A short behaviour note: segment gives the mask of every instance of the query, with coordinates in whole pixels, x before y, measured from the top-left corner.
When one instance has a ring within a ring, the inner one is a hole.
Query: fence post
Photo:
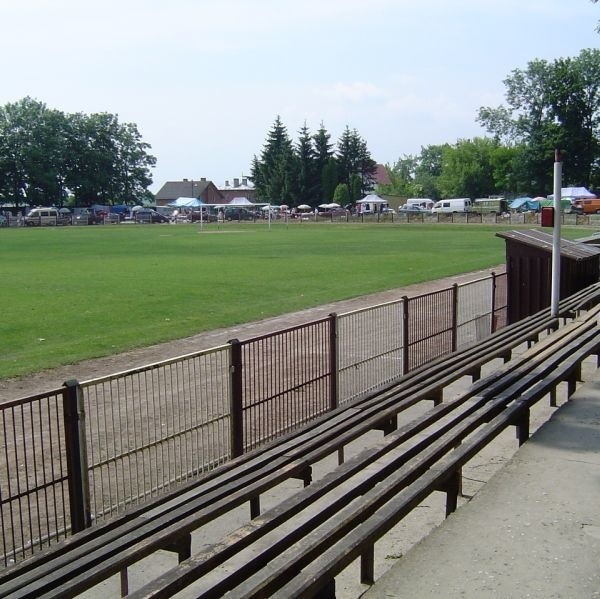
[[[451,350],[452,352],[456,351],[457,347],[457,341],[458,333],[457,329],[458,325],[458,284],[454,283],[452,287],[452,333]]]
[[[330,395],[330,409],[333,410],[337,408],[339,403],[338,394],[338,375],[339,375],[337,335],[337,316],[335,313],[331,313],[328,318],[329,322],[329,349]]]
[[[230,439],[230,444],[232,453],[232,457],[237,457],[243,454],[244,448],[243,414],[242,407],[242,395],[243,391],[242,378],[242,349],[241,342],[237,339],[233,339],[228,342],[230,345],[230,380],[231,386],[230,409],[231,414]]]
[[[492,271],[491,276],[492,281],[491,298],[491,329],[490,333],[494,333],[496,329],[496,273]]]
[[[407,374],[409,370],[409,300],[407,296],[403,296],[402,300],[403,318],[402,316],[403,328],[402,334],[403,354],[402,366],[403,368],[403,375]]]
[[[85,415],[82,390],[77,380],[69,380],[64,383],[63,404],[63,412],[65,428],[65,438],[70,510],[71,530],[73,534],[91,526],[91,518],[85,425]]]

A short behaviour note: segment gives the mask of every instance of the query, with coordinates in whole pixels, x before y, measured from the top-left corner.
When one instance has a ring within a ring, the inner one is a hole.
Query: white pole
[[[269,202],[268,207],[268,228],[270,231],[271,227],[271,205]]]
[[[562,164],[559,151],[555,149],[554,176],[554,216],[553,239],[552,262],[552,277],[551,300],[551,315],[558,318],[558,309],[560,297],[560,253],[561,231],[561,205],[562,171]]]

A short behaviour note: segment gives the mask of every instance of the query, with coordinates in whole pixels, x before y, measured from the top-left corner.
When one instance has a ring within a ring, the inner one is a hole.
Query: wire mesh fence
[[[506,274],[446,289],[330,317],[243,341],[234,340],[225,345],[81,383],[72,380],[63,388],[0,405],[0,437],[4,441],[0,457],[0,513],[5,567],[83,528],[167,491],[243,453],[266,444],[330,410],[392,383],[404,374],[434,358],[489,335],[506,324]]]
[[[338,389],[340,406],[366,393],[374,391],[404,375],[405,346],[404,339],[404,329],[405,305],[403,299],[373,307],[338,315],[337,321]]]
[[[276,438],[296,428],[331,409],[335,374],[332,356],[332,319],[327,318],[241,342],[241,374],[240,397],[234,399],[234,405],[238,405],[242,411],[243,441],[243,451],[247,451]]]
[[[91,511],[92,519],[101,519],[165,491],[230,459],[230,432],[229,345],[216,348],[107,377],[82,383],[86,418],[85,428]]]
[[[3,446],[0,455],[0,515],[3,564],[6,566],[21,560],[68,535],[70,528],[70,515],[65,423],[64,418],[64,389],[59,389],[0,405],[0,423]]]

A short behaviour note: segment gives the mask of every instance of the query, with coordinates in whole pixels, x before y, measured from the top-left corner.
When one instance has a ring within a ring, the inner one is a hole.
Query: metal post
[[[330,409],[333,410],[338,407],[338,381],[339,369],[338,365],[337,330],[337,316],[334,312],[329,315],[329,352],[330,358],[329,362],[330,384]]]
[[[560,245],[561,233],[560,218],[562,178],[562,164],[559,151],[555,149],[554,176],[554,218],[553,239],[552,262],[552,277],[551,300],[551,315],[558,318],[560,294]]]
[[[491,294],[491,318],[490,333],[494,333],[496,329],[496,285],[497,287],[496,278],[496,273],[492,271],[491,276],[492,285]]]
[[[230,442],[232,457],[237,457],[243,454],[244,446],[243,416],[242,405],[243,398],[242,371],[242,357],[241,344],[238,339],[233,339],[228,342],[231,347],[230,378],[231,386],[230,409],[231,418],[230,433]]]
[[[91,525],[90,495],[89,490],[87,455],[85,431],[85,415],[81,387],[77,380],[70,380],[64,383],[63,404],[63,412],[65,428],[65,437],[68,478],[68,486],[70,510],[71,528],[72,534],[83,530]]]
[[[451,350],[452,352],[456,351],[457,347],[457,341],[458,311],[458,284],[455,283],[452,288],[452,327]]]
[[[403,296],[401,304],[403,312],[402,318],[403,328],[402,334],[403,344],[403,359],[402,364],[403,370],[402,374],[404,375],[408,373],[409,369],[409,300],[407,296]]]

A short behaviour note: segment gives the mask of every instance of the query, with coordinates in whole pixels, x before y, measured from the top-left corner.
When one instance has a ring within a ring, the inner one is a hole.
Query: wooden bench
[[[600,329],[594,321],[591,327],[579,323],[547,338],[521,358],[504,366],[500,377],[493,375],[474,384],[473,389],[453,401],[436,406],[428,413],[388,435],[374,447],[366,450],[292,497],[150,583],[131,596],[137,599],[167,597],[193,583],[192,591],[195,597],[216,597],[230,591],[234,597],[335,597],[334,576],[356,559],[361,557],[361,581],[373,583],[373,543],[434,491],[443,489],[447,493],[446,513],[451,513],[456,507],[461,467],[508,426],[517,425],[519,442],[523,443],[528,437],[530,408],[564,380],[569,381],[568,392],[572,393],[582,360],[600,352]],[[428,435],[415,438],[415,431],[422,433],[429,428]]]
[[[117,518],[77,534],[52,548],[2,573],[0,580],[0,596],[28,597],[51,596],[74,596],[161,548],[177,550],[181,562],[190,556],[190,533],[247,501],[251,506],[251,517],[260,515],[260,495],[290,477],[299,477],[308,485],[311,479],[311,465],[320,459],[337,451],[369,430],[380,427],[391,433],[396,427],[395,419],[402,410],[426,398],[439,405],[444,387],[466,374],[478,377],[482,365],[497,357],[508,358],[512,349],[537,339],[542,332],[558,328],[558,321],[544,310],[524,321],[503,329],[476,345],[472,345],[444,359],[438,359],[408,374],[397,383],[348,406],[334,411],[294,434],[260,450],[243,456],[174,492],[137,507]],[[598,301],[600,287],[595,286],[561,302],[561,314],[573,310],[572,306],[586,298],[588,302]],[[535,367],[531,357],[544,350],[539,343],[526,356],[516,360],[524,373]],[[484,381],[497,380],[497,389],[508,384],[503,368]],[[592,319],[574,324],[579,332],[594,329]],[[412,436],[431,425],[428,420],[411,425]],[[434,409],[431,423],[446,413],[447,403]],[[475,396],[483,386],[475,383],[463,401]],[[560,329],[551,336],[556,340],[567,334]],[[126,577],[123,575],[123,592],[127,591]]]

